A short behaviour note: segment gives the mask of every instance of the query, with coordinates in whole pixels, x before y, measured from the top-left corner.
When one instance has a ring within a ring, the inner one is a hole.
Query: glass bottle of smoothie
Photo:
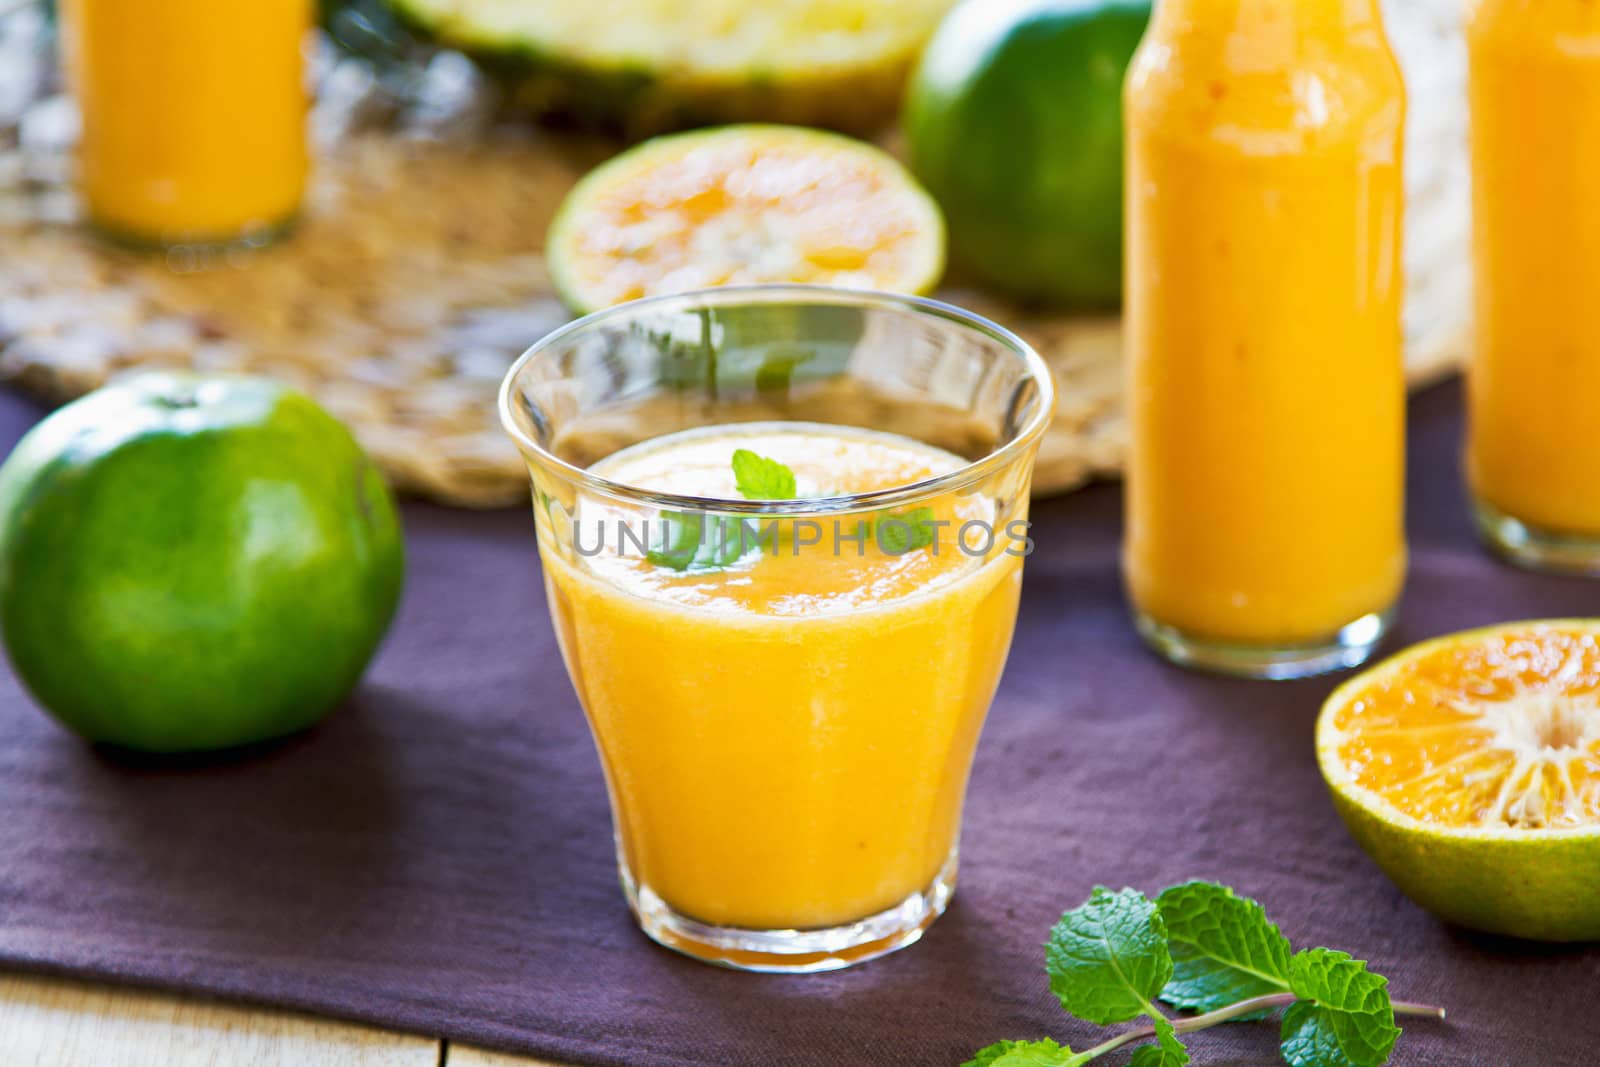
[[[88,221],[100,232],[131,243],[160,247],[261,242],[281,231],[298,212],[307,174],[304,50],[312,19],[312,0],[251,0],[243,4],[210,0],[64,0],[64,53],[82,118],[79,187]]]
[[[1404,383],[1401,338],[1404,86],[1374,0],[1160,0],[1125,88],[1127,172],[1126,322],[1130,421],[1124,571],[1140,631],[1153,647],[1177,662],[1253,677],[1295,677],[1359,663],[1371,653],[1387,626],[1404,577],[1403,494]]]
[[[1480,528],[1491,545],[1516,562],[1538,567],[1600,574],[1600,198],[1600,4],[1589,0],[1478,0],[1469,7],[1468,24],[1476,292],[1474,356],[1469,371],[1469,431],[1467,468]]]

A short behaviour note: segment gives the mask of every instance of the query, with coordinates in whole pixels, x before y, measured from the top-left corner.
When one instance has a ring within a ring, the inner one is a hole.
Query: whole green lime
[[[1116,307],[1122,286],[1122,80],[1149,17],[1150,0],[967,0],[947,16],[924,53],[909,90],[905,119],[912,168],[946,212],[954,260],[992,287],[1022,299],[1084,309]]]
[[[320,720],[354,686],[393,618],[403,580],[403,542],[393,502],[380,474],[344,426],[303,395],[266,380],[148,373],[108,386],[54,412],[26,435],[0,469],[0,625],[14,668],[37,700],[67,727],[95,742],[160,753],[226,748],[290,734]]]

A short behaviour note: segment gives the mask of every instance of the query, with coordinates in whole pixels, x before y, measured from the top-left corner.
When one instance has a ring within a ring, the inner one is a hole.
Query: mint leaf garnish
[[[735,516],[718,516],[702,512],[662,511],[657,518],[662,532],[655,547],[646,553],[646,559],[653,564],[681,571],[693,568],[701,570],[727,567],[763,544],[755,524]],[[745,449],[738,449],[733,453],[732,464],[738,490],[746,499],[769,500],[792,499],[796,494],[796,480],[791,469],[779,462]]]
[[[646,552],[646,559],[653,564],[681,571],[691,568],[715,568],[727,566],[741,558],[757,541],[748,525],[737,518],[729,516],[714,516],[698,512],[662,511],[659,517],[661,536],[658,541],[659,547]]]
[[[664,532],[646,558],[654,564],[676,570],[718,568],[732,565],[748,552],[771,543],[757,536],[758,528],[748,520],[696,512],[664,511],[658,516]],[[896,512],[879,512],[871,523],[859,519],[853,541],[863,547],[870,535],[883,553],[897,556],[935,544],[940,525],[932,508],[927,506]],[[745,499],[766,501],[795,499],[798,491],[794,471],[781,462],[746,449],[736,449],[730,460],[738,491]],[[776,537],[776,526],[760,527]]]
[[[1151,1002],[1168,982],[1172,972],[1165,925],[1154,903],[1137,890],[1126,889],[1116,892],[1097,886],[1086,903],[1064,914],[1053,929],[1045,949],[1051,990],[1069,1013],[1101,1025],[1129,1020],[1153,1010]]]
[[[1145,1045],[1136,1049],[1131,1058],[1129,1067],[1185,1067],[1191,1060],[1185,1047],[1177,1037],[1175,1029],[1171,1022],[1158,1016],[1153,1021],[1157,1044]]]
[[[900,512],[883,512],[877,516],[874,526],[874,535],[880,550],[887,554],[896,556],[931,545],[935,538],[934,512],[932,508],[924,506]]]
[[[662,511],[659,517],[661,536],[659,540],[660,547],[650,550],[645,556],[651,563],[677,570],[685,570],[692,564],[699,549],[704,526],[703,516],[697,514],[673,511]]]
[[[1290,945],[1277,926],[1269,921],[1262,906],[1253,900],[1235,894],[1231,888],[1195,880],[1167,888],[1156,901],[1168,932],[1174,974],[1159,998],[1177,1008],[1206,1013],[1248,998],[1289,991]]]
[[[748,500],[785,500],[795,498],[797,490],[796,481],[793,471],[780,462],[746,449],[738,449],[733,454],[732,465],[738,491]]]
[[[1295,1067],[1377,1067],[1385,1062],[1401,1032],[1394,1022],[1394,1015],[1387,989],[1387,979],[1368,970],[1364,961],[1353,959],[1348,953],[1322,948],[1300,951],[1290,960],[1289,979],[1293,993],[1301,999],[1287,1011],[1281,1029],[1283,1058]]]
[[[1075,1067],[1137,1042],[1128,1067],[1185,1067],[1192,1061],[1180,1037],[1226,1022],[1260,1018],[1284,1009],[1280,1050],[1291,1067],[1377,1067],[1386,1062],[1401,1031],[1393,1022],[1396,1013],[1444,1018],[1443,1008],[1389,1001],[1387,981],[1347,954],[1322,947],[1291,955],[1289,944],[1258,903],[1210,882],[1188,882],[1168,888],[1154,903],[1133,888],[1115,892],[1097,886],[1086,903],[1064,914],[1047,941],[1046,966],[1050,987],[1069,1013],[1101,1025],[1144,1017],[1144,1021],[1076,1054],[1052,1041],[1000,1041],[981,1050],[962,1067]],[[1158,996],[1176,1006],[1204,1013],[1168,1019],[1151,1001]]]
[[[973,1058],[965,1062],[961,1067],[1078,1067],[1090,1058],[1087,1054],[1074,1053],[1071,1049],[1048,1038],[1036,1041],[1002,1041],[986,1047],[975,1054]]]

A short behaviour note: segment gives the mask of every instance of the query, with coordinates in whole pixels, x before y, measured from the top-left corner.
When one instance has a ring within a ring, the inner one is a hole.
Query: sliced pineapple
[[[875,129],[895,113],[910,64],[953,0],[393,0],[411,21],[444,43],[472,53],[506,80],[515,104],[541,114],[559,114],[640,134],[701,123],[758,120],[822,125],[859,132]]]

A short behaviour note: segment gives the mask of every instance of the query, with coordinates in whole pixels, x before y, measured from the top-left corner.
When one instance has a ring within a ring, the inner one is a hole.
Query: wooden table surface
[[[7,1067],[555,1067],[547,1062],[500,1054],[421,1037],[394,1034],[358,1025],[281,1012],[239,1007],[159,994],[52,979],[0,974],[0,1061]]]

